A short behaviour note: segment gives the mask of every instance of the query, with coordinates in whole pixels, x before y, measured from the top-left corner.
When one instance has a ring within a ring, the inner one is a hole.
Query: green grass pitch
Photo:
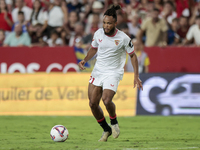
[[[119,138],[114,140],[112,136],[110,136],[107,142],[98,142],[98,140],[102,134],[102,130],[96,121],[93,117],[80,117],[46,116],[0,116],[0,150],[111,150],[151,150],[156,149],[164,150],[193,149],[195,150],[200,149],[200,116],[172,116],[168,117],[156,116],[147,116],[125,117],[118,117],[121,132]],[[67,127],[69,134],[69,138],[64,142],[55,142],[50,139],[50,129],[57,124],[61,124]],[[108,117],[105,118],[109,121]]]

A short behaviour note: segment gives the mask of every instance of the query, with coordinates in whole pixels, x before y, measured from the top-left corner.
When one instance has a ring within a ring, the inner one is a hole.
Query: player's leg
[[[103,129],[104,131],[102,136],[100,140],[98,141],[107,141],[107,139],[111,134],[112,133],[111,130],[110,126],[107,123],[102,110],[100,106],[99,105],[100,100],[102,96],[102,87],[99,87],[94,85],[90,83],[89,82],[88,90],[89,104],[92,112],[97,121]]]
[[[116,116],[116,109],[115,105],[112,101],[113,98],[115,94],[115,91],[113,91],[109,89],[104,89],[103,92],[102,99],[105,106],[109,114],[110,118],[115,118]],[[113,121],[114,120],[111,120],[111,124],[116,124],[117,122],[117,120]]]
[[[120,131],[116,115],[116,109],[115,105],[112,101],[113,98],[115,94],[115,91],[113,91],[109,89],[105,89],[104,88],[103,93],[102,99],[107,110],[109,114],[111,122],[112,134],[114,138],[118,138],[118,137],[120,133]]]
[[[103,87],[104,90],[103,91],[102,99],[105,106],[109,114],[111,123],[112,133],[114,138],[117,138],[119,136],[120,132],[118,123],[116,115],[116,109],[115,105],[112,100],[117,90],[119,82],[119,79],[114,77],[110,78],[111,77],[107,78],[104,82]]]
[[[102,96],[102,87],[96,86],[90,83],[89,84],[88,89],[89,105],[93,114],[93,115],[96,119],[97,120],[101,120],[104,116],[103,112],[100,106],[99,105],[100,100]]]

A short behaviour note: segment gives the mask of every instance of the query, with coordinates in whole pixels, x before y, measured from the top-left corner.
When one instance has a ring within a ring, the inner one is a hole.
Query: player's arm
[[[142,89],[143,90],[142,82],[139,78],[138,64],[138,60],[136,55],[137,54],[134,53],[130,54],[131,62],[134,69],[134,89],[136,85],[138,85],[136,86],[140,89],[138,90]]]
[[[84,67],[85,63],[93,57],[97,52],[97,48],[95,48],[91,47],[88,52],[85,58],[80,62],[79,61],[78,67],[79,65],[80,70],[84,70],[85,68]]]

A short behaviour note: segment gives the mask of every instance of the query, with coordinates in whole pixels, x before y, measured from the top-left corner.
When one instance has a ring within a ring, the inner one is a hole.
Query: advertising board
[[[200,115],[200,74],[179,74],[171,73],[165,74],[141,74],[140,77],[143,82],[143,91],[138,91],[137,104],[137,115],[162,115],[166,116],[171,115]]]
[[[0,74],[0,115],[48,115],[81,116],[88,116],[92,115],[89,105],[88,94],[88,83],[90,77],[90,73],[69,73],[65,74],[61,73],[52,73],[48,74],[44,73],[26,74],[15,73],[13,74]],[[116,105],[117,116],[134,116],[136,108],[136,89],[133,89],[133,81],[134,73],[128,73],[124,75],[124,79],[120,83],[117,92],[115,95],[113,100]],[[108,115],[103,104],[101,101],[101,105],[106,115]]]

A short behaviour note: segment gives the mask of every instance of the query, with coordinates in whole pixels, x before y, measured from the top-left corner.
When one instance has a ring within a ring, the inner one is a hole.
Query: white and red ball
[[[56,125],[51,129],[50,134],[50,135],[53,141],[58,142],[65,142],[63,141],[67,140],[69,133],[66,127],[62,125]]]

